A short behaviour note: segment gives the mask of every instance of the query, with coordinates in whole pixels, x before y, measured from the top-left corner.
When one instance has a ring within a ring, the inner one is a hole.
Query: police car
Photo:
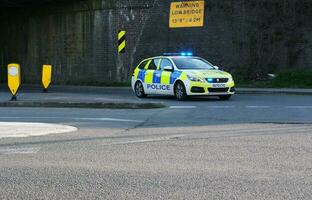
[[[218,68],[202,58],[193,56],[191,53],[183,53],[178,55],[174,54],[166,54],[163,56],[154,57],[143,60],[134,70],[131,83],[133,90],[137,97],[142,98],[148,95],[174,95],[179,100],[184,100],[189,96],[217,96],[222,100],[229,100],[235,92],[235,84],[231,74],[220,70]]]

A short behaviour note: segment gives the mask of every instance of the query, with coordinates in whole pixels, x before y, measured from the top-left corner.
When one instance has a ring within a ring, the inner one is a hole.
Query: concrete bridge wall
[[[5,81],[5,66],[11,62],[19,62],[22,67],[24,83],[38,83],[41,77],[41,64],[50,63],[54,66],[53,78],[55,83],[62,84],[80,84],[101,85],[129,81],[133,67],[143,58],[151,56],[160,55],[164,52],[178,52],[184,50],[189,50],[200,56],[204,57],[222,68],[235,73],[239,76],[250,79],[257,79],[269,72],[276,72],[288,69],[312,68],[312,13],[312,2],[308,0],[207,0],[205,11],[205,25],[201,28],[168,29],[170,1],[150,0],[83,0],[72,1],[68,0],[21,8],[1,8],[0,21],[0,82]],[[117,55],[117,31],[124,28],[127,32],[127,46],[125,55]]]

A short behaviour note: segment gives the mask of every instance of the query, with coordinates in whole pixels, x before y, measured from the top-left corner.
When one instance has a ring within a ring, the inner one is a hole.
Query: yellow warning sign
[[[8,86],[13,96],[16,96],[17,93],[21,83],[20,72],[20,65],[18,64],[13,63],[8,65]]]
[[[51,82],[52,72],[52,66],[50,65],[43,65],[42,72],[42,83],[45,90],[47,90]]]
[[[201,1],[195,1],[177,2],[173,2],[171,3],[170,12],[169,26],[170,28],[191,27],[201,27],[204,25],[204,21],[205,1],[203,0]]]

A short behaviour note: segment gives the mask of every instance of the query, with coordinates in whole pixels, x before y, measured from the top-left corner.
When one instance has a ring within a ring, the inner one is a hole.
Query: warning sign
[[[169,26],[170,28],[189,27],[202,27],[204,24],[204,5],[205,1],[203,0],[201,1],[197,1],[177,2],[173,2],[171,3],[170,12]]]

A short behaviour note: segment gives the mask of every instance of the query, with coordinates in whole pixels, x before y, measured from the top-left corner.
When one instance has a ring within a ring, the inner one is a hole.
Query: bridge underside
[[[59,1],[60,0],[4,0],[0,1],[0,7],[24,7],[35,6],[42,5],[46,3],[51,3]]]
[[[50,63],[53,67],[53,83],[58,84],[77,84],[100,85],[123,83],[127,84],[131,77],[133,68],[144,58],[160,55],[165,52],[172,52],[191,51],[196,55],[203,57],[215,64],[241,78],[252,80],[266,78],[268,73],[278,73],[282,71],[291,70],[311,69],[312,63],[312,36],[311,32],[312,12],[312,3],[308,0],[239,0],[235,1],[205,0],[205,15],[203,27],[169,29],[170,2],[179,0],[165,1],[151,0],[6,0],[0,0],[0,82],[6,82],[6,66],[10,63],[20,63],[22,70],[22,77],[23,83],[37,84],[41,82],[41,65]],[[125,53],[118,54],[118,40],[117,36],[119,30],[127,31]]]

